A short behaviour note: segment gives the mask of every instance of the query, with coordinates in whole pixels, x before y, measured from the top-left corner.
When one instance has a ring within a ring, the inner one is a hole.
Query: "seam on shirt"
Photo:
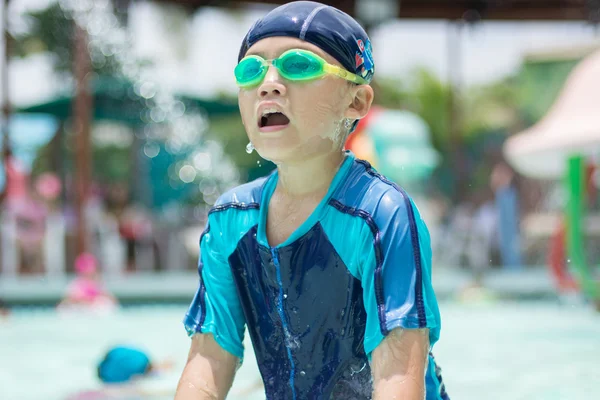
[[[224,211],[232,208],[240,210],[256,209],[260,209],[260,204],[255,202],[247,203],[230,202],[220,205],[212,207],[208,213],[210,216],[212,213]]]
[[[284,311],[284,293],[281,272],[281,267],[279,261],[279,254],[277,248],[271,248],[271,254],[276,270],[277,283],[279,287],[279,294],[278,298],[280,305],[277,307],[279,316],[281,320],[283,330],[286,337],[285,344],[290,365],[290,371],[289,384],[292,391],[293,400],[296,400],[296,394],[294,382],[295,378],[295,364],[291,349],[287,342],[287,336],[290,335],[290,331]]]
[[[305,40],[305,35],[310,25],[318,12],[319,12],[323,9],[328,7],[327,5],[323,5],[319,7],[318,7],[312,11],[304,22],[298,39]]]
[[[416,223],[413,206],[408,195],[403,189],[374,170],[370,164],[364,160],[356,159],[356,161],[364,166],[368,174],[391,186],[399,192],[403,197],[408,211],[409,223],[411,234],[411,242],[413,249],[413,254],[416,272],[415,293],[415,302],[416,304],[420,327],[423,328],[427,325],[423,295],[422,278],[422,264],[419,239],[418,234],[418,229]]]
[[[376,263],[374,284],[375,288],[375,294],[379,318],[380,330],[385,337],[388,333],[385,314],[385,308],[383,292],[382,274],[383,258],[380,240],[380,232],[374,220],[370,214],[363,210],[344,205],[339,201],[335,199],[331,199],[328,203],[341,212],[354,216],[357,216],[363,219],[369,227],[373,236],[373,244],[375,252]]]
[[[199,329],[197,331],[202,332],[201,328],[204,323],[206,316],[207,312],[206,308],[205,299],[206,288],[203,280],[202,273],[204,264],[202,261],[202,257],[200,254],[198,266],[198,271],[200,279],[200,294],[199,292],[200,300],[201,317],[198,325]],[[201,248],[202,239],[203,241],[204,236],[210,232],[210,224],[207,224],[206,228],[201,234],[199,242]]]

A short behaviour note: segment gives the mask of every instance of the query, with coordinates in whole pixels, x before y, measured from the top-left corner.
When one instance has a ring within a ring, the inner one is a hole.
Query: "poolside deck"
[[[197,274],[193,272],[175,272],[171,273],[137,273],[116,277],[105,278],[105,285],[123,304],[156,303],[188,303],[194,294],[198,284]],[[518,271],[494,270],[489,272],[484,279],[485,287],[496,297],[504,299],[536,299],[556,297],[556,292],[550,276],[545,267],[531,267]],[[31,276],[12,278],[0,277],[0,298],[9,305],[21,306],[34,305],[52,305],[59,302],[73,276],[57,277]],[[435,292],[440,300],[452,298],[471,282],[471,274],[467,271],[455,268],[437,268],[433,275]]]

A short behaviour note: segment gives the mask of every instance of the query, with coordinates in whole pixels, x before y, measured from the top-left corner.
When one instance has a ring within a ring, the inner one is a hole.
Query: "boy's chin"
[[[272,162],[278,164],[288,162],[294,159],[293,151],[285,149],[278,148],[274,146],[266,146],[256,149],[261,158]]]
[[[276,164],[288,162],[296,161],[302,158],[298,146],[290,144],[272,141],[264,141],[260,146],[256,147],[257,153],[264,159],[271,161]]]

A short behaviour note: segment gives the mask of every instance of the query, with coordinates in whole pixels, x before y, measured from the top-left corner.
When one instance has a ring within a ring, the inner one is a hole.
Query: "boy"
[[[368,163],[343,150],[344,141],[359,119],[367,115],[373,99],[371,80],[375,69],[369,39],[361,26],[348,15],[332,7],[313,2],[299,1],[280,6],[255,23],[243,40],[235,73],[241,116],[250,141],[249,147],[278,166],[271,176],[240,186],[221,196],[209,214],[207,226],[200,240],[200,286],[183,322],[193,341],[175,399],[225,399],[243,351],[244,328],[248,327],[268,399],[448,399],[430,349],[439,337],[440,317],[430,278],[431,251],[428,231],[413,203],[404,191],[378,174]]]

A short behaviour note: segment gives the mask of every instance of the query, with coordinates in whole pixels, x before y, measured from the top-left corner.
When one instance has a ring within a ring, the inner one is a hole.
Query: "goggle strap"
[[[361,84],[366,84],[367,82],[362,78],[357,75],[350,72],[340,67],[326,63],[323,66],[325,72],[332,74],[349,81],[354,83]]]

